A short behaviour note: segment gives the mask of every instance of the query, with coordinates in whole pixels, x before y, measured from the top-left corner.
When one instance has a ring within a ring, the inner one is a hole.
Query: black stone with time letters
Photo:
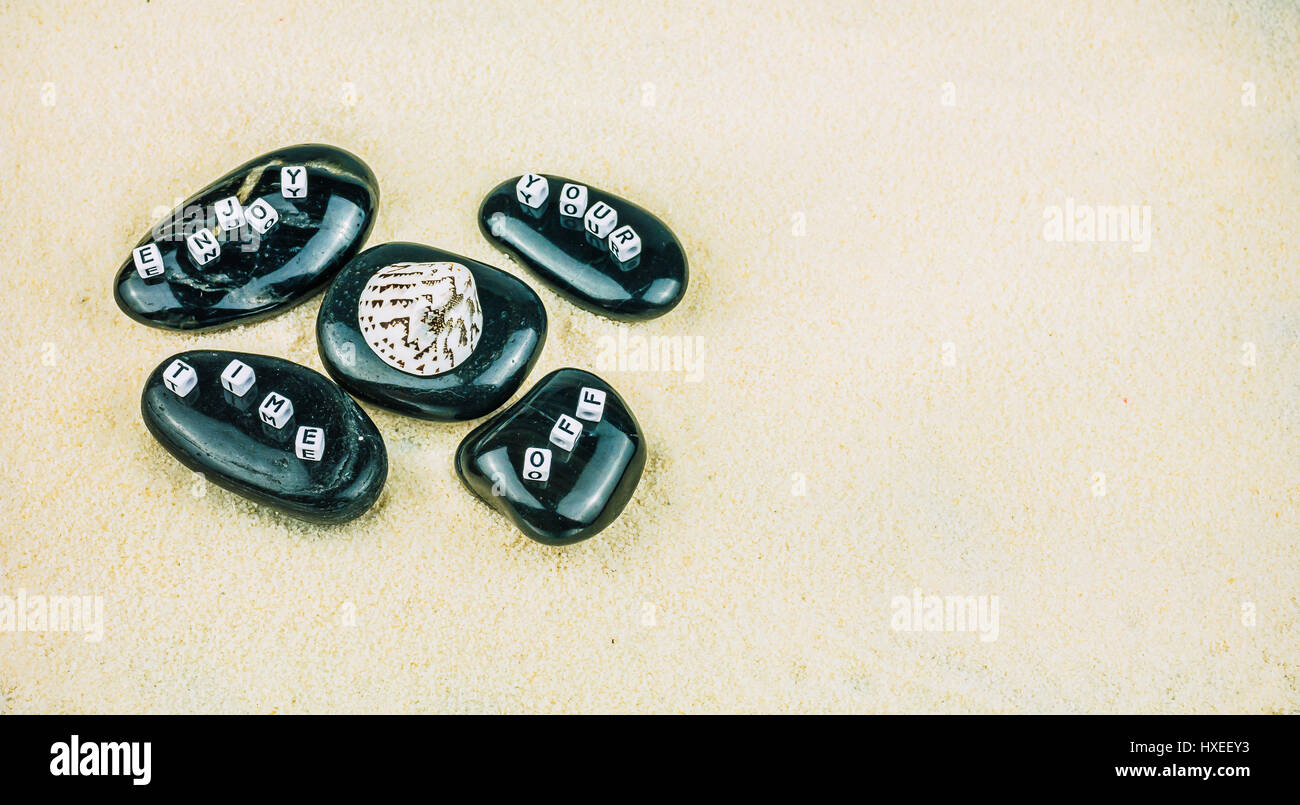
[[[302,301],[323,288],[335,274],[360,249],[373,224],[379,197],[377,179],[358,157],[333,146],[310,144],[285,148],[260,156],[217,179],[158,222],[137,244],[116,275],[114,293],[118,306],[131,318],[146,325],[170,330],[203,331],[264,318]]]
[[[502,182],[487,195],[479,211],[479,227],[485,236],[561,294],[583,308],[616,320],[631,321],[650,319],[667,313],[681,301],[688,283],[688,266],[683,247],[667,225],[648,211],[621,198],[570,179],[552,175],[528,174]],[[610,232],[593,233],[584,222],[588,213],[609,211]],[[625,251],[626,261],[617,257],[615,245],[635,244]]]
[[[387,451],[375,424],[349,396],[320,373],[276,357],[223,351],[199,350],[179,353],[163,361],[146,380],[141,402],[142,415],[149,432],[181,463],[230,491],[313,523],[330,524],[353,520],[370,508],[380,494],[387,476]]]
[[[461,443],[456,454],[456,468],[463,482],[474,494],[509,518],[525,535],[545,545],[568,545],[594,536],[617,518],[634,493],[647,459],[647,447],[638,422],[621,397],[606,382],[586,371],[565,367],[546,376],[520,400],[470,433]]]

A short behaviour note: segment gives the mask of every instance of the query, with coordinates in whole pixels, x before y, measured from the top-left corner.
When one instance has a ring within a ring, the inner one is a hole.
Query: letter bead
[[[259,416],[262,421],[278,429],[284,427],[293,415],[294,408],[290,399],[271,391],[266,396],[259,407]]]
[[[206,265],[219,257],[221,250],[220,244],[210,230],[202,229],[197,232],[188,236],[186,240],[188,253],[193,262],[199,266]]]
[[[527,448],[524,455],[523,477],[527,480],[537,482],[544,482],[548,480],[552,457],[552,451],[546,448]]]
[[[222,373],[221,378],[222,387],[238,397],[244,396],[254,384],[256,379],[254,370],[246,364],[238,360],[231,360]]]
[[[532,173],[528,173],[521,177],[516,186],[516,192],[517,198],[522,205],[535,210],[540,208],[546,201],[549,195],[549,182],[545,177]]]
[[[617,212],[605,202],[596,202],[587,212],[584,218],[584,224],[588,232],[600,239],[605,239],[615,230],[617,222]]]
[[[560,197],[560,213],[564,217],[581,219],[585,215],[588,205],[588,188],[582,185],[567,183],[562,186]]]
[[[245,222],[244,212],[237,198],[233,196],[218,201],[214,206],[218,227],[222,231],[236,230],[244,226]]]
[[[605,405],[606,395],[604,391],[587,387],[583,387],[580,391],[576,414],[578,418],[593,422],[600,422],[603,416],[603,410]]]
[[[575,419],[562,413],[550,432],[549,441],[567,451],[571,451],[582,431],[582,424]]]
[[[244,211],[245,219],[252,228],[260,234],[266,234],[278,221],[278,214],[274,208],[263,199],[259,198]]]
[[[188,364],[178,359],[171,362],[163,375],[164,385],[179,397],[185,397],[197,384],[197,372]]]
[[[165,271],[159,247],[155,243],[151,243],[133,250],[133,260],[137,272],[142,279],[150,279],[162,275]]]
[[[281,194],[285,199],[301,199],[306,198],[308,189],[308,178],[305,166],[287,166],[282,168],[280,172]]]
[[[301,459],[315,461],[320,461],[323,455],[325,436],[324,430],[318,427],[300,426],[297,431],[295,441],[295,454]]]
[[[624,225],[613,232],[609,238],[609,246],[611,254],[620,262],[627,262],[640,255],[642,246],[640,237],[630,225]]]

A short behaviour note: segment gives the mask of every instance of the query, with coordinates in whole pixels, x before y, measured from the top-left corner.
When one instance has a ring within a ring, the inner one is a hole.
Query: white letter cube
[[[567,183],[562,186],[560,197],[560,214],[565,217],[582,219],[588,207],[588,188],[582,185]]]
[[[544,448],[527,448],[525,452],[523,474],[524,478],[531,481],[544,482],[548,480],[552,456],[551,450]]]
[[[528,173],[521,177],[516,186],[516,194],[520,203],[532,209],[538,209],[544,204],[549,194],[549,183],[546,178],[536,174]]]
[[[287,166],[282,168],[280,173],[281,191],[282,196],[287,199],[301,199],[307,197],[308,182],[307,171],[304,166]]]
[[[240,397],[244,396],[255,383],[255,371],[246,364],[238,360],[232,360],[224,370],[220,378],[223,387],[235,395]]]
[[[609,248],[614,257],[621,262],[627,262],[640,254],[642,247],[640,238],[630,225],[624,225],[613,232],[609,238]]]
[[[218,201],[214,206],[218,227],[222,231],[236,230],[242,227],[245,222],[244,212],[237,198],[233,196]]]
[[[325,435],[323,428],[303,426],[298,428],[295,440],[295,453],[301,459],[315,461],[320,461],[323,454]]]
[[[202,229],[186,238],[188,253],[195,264],[201,266],[213,261],[220,255],[221,249],[220,245],[209,229]]]
[[[133,259],[137,272],[142,279],[148,279],[164,274],[164,267],[159,248],[154,242],[133,250]]]
[[[186,396],[197,384],[197,374],[191,366],[178,359],[173,361],[164,372],[163,379],[165,386],[180,397]]]
[[[562,414],[550,432],[549,441],[567,451],[572,450],[578,437],[582,431],[581,423],[571,417]]]
[[[593,422],[598,422],[602,419],[606,396],[604,391],[587,387],[583,387],[580,391],[576,414],[578,418]]]
[[[586,230],[598,238],[602,239],[606,238],[615,230],[617,222],[617,212],[605,202],[596,202],[587,212],[584,218],[584,223]]]
[[[289,399],[271,391],[263,400],[259,408],[259,415],[262,421],[276,428],[283,428],[293,414],[293,404]]]
[[[259,198],[244,211],[244,216],[249,225],[260,234],[264,234],[278,222],[278,214],[272,206],[264,200]]]

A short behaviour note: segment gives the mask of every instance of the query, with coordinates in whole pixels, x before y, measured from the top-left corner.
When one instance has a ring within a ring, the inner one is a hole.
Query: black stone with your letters
[[[561,176],[531,174],[507,180],[493,189],[482,202],[479,213],[480,231],[496,246],[505,251],[559,293],[582,308],[616,320],[631,321],[650,319],[669,313],[681,300],[688,284],[688,263],[681,244],[665,223],[646,210],[619,197]],[[588,210],[605,211],[604,205],[617,214],[616,230],[602,238],[586,230],[583,217]],[[629,225],[639,238],[640,254],[621,262],[611,251],[610,236],[621,240],[630,237],[625,227]],[[522,203],[516,192],[532,193],[528,185],[520,192],[519,183],[535,177],[546,179],[545,199],[536,209]],[[574,192],[585,188],[576,216],[562,215],[566,184]]]

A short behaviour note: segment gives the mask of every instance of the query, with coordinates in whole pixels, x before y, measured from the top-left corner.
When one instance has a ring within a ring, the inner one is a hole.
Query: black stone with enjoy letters
[[[367,165],[349,152],[327,145],[308,144],[275,150],[240,166],[193,195],[154,226],[135,246],[158,249],[144,256],[144,271],[137,268],[134,252],[129,254],[115,277],[114,294],[118,306],[130,318],[146,325],[170,330],[203,331],[265,318],[300,302],[322,289],[342,266],[360,250],[373,224],[379,197],[378,181]],[[222,231],[218,217],[233,196],[248,219],[262,222],[269,207],[276,220],[264,234],[249,224]],[[283,185],[281,168],[306,185],[299,194]],[[186,237],[199,236],[198,254],[209,261],[200,263],[189,251]]]

